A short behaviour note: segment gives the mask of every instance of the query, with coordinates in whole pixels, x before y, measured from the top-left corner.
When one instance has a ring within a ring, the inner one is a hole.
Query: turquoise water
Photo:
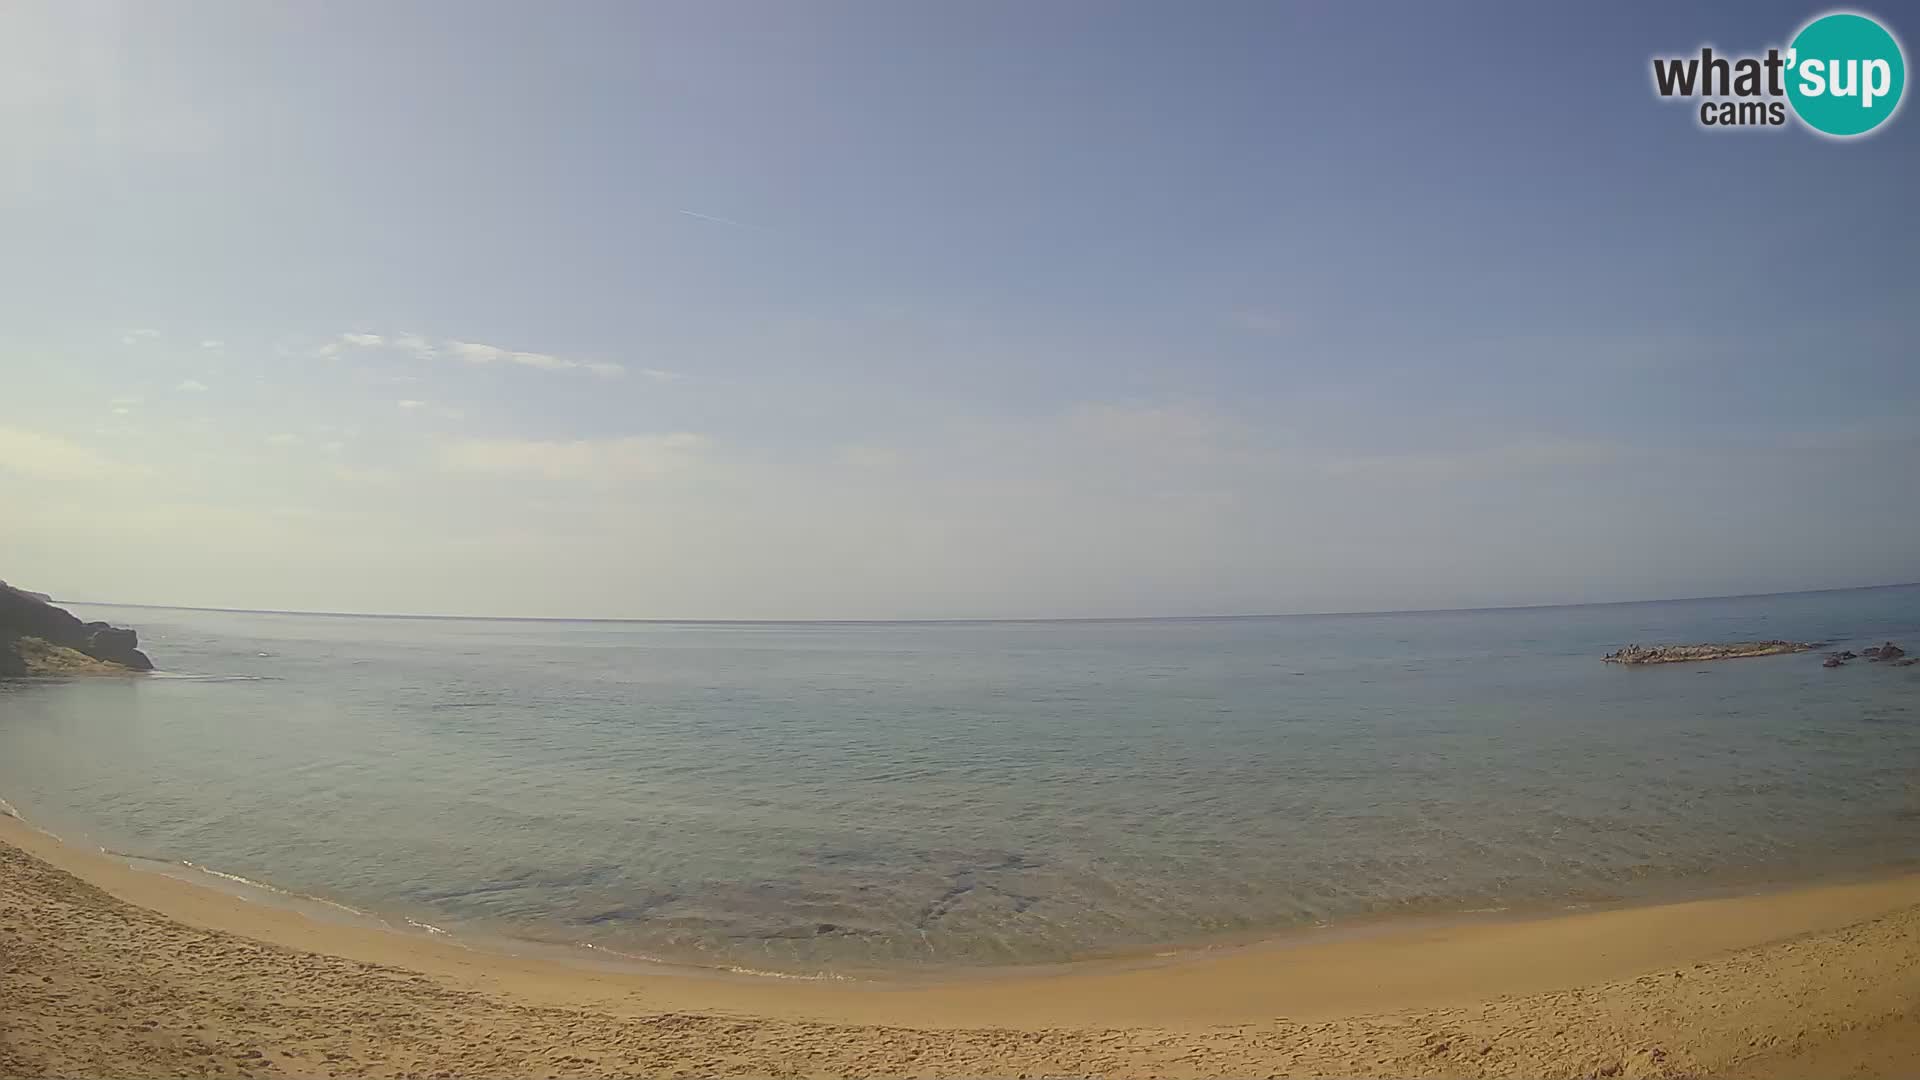
[[[697,624],[393,619],[75,606],[81,617],[135,626],[162,673],[150,679],[0,684],[0,794],[31,821],[129,853],[196,864],[459,934],[504,935],[763,971],[816,972],[1039,961],[1393,913],[1541,909],[1868,870],[1920,857],[1920,667],[1821,667],[1818,654],[1627,670],[1597,659],[1620,644],[1784,637],[1859,646],[1892,637],[1920,654],[1920,586],[1740,599],[1526,610],[1214,620],[928,624]]]

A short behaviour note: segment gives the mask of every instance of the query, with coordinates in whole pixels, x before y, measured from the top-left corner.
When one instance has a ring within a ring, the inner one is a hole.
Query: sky
[[[1840,143],[1800,129],[1711,132],[1651,90],[1650,57],[1780,45],[1821,8],[1756,4],[1631,6],[832,2],[140,4],[11,2],[0,7],[0,577],[68,599],[325,611],[658,618],[1066,617],[1417,609],[1695,596],[1920,581],[1919,118],[1909,107],[1873,137]],[[1894,33],[1920,34],[1912,9],[1886,10]]]

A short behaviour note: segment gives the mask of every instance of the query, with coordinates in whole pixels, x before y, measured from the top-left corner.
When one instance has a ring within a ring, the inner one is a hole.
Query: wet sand
[[[617,1076],[622,1075],[1687,1077],[1906,1076],[1920,1057],[1920,876],[1520,921],[1383,926],[1362,933],[1300,937],[1143,963],[1139,960],[911,983],[808,982],[582,964],[464,947],[459,941],[342,923],[130,867],[124,860],[65,846],[11,818],[0,817],[0,1076]]]

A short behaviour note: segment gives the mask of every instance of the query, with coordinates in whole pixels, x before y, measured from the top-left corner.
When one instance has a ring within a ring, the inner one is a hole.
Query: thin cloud
[[[124,344],[135,345],[145,341],[156,340],[162,336],[159,330],[148,328],[137,328],[123,332],[121,339]]]
[[[751,229],[756,227],[740,221],[720,216],[706,214],[684,209],[675,209],[677,214],[700,220],[735,228]]]
[[[1321,470],[1335,476],[1374,475],[1427,478],[1504,474],[1519,471],[1591,467],[1612,467],[1648,455],[1649,451],[1623,444],[1600,441],[1545,439],[1514,442],[1461,450],[1328,457],[1317,462]]]
[[[425,412],[443,419],[461,419],[465,415],[463,411],[454,407],[432,405],[428,402],[416,399],[402,399],[395,402],[401,410],[414,414]]]
[[[208,389],[207,385],[195,379],[188,378],[179,383],[175,388],[177,391],[186,392],[203,392]]]
[[[346,348],[400,352],[422,360],[449,358],[476,366],[509,365],[538,370],[563,372],[576,371],[607,378],[618,377],[626,373],[625,366],[616,362],[578,359],[529,350],[518,350],[481,342],[452,340],[435,343],[415,332],[404,332],[390,338],[380,334],[353,332],[343,334],[315,350],[314,356],[325,358],[337,355]],[[642,369],[643,376],[661,382],[678,380],[677,374],[659,369]]]
[[[889,469],[896,468],[904,464],[906,460],[905,455],[896,449],[890,447],[867,445],[853,445],[841,448],[837,455],[840,462],[847,465],[867,469]]]
[[[0,426],[0,470],[32,476],[62,478],[143,475],[150,471],[147,467],[117,461],[90,448],[63,438],[23,429]]]
[[[208,350],[217,350],[223,348],[225,344],[224,341],[217,339],[206,339],[199,342],[200,348]]]
[[[411,332],[403,332],[393,339],[392,345],[396,349],[409,352],[421,359],[431,359],[438,355],[434,346],[422,336]]]
[[[657,475],[682,469],[696,463],[711,443],[704,435],[681,433],[563,441],[499,439],[467,439],[441,444],[438,455],[441,466],[450,471],[475,473],[537,475],[557,479],[611,480],[629,477]]]
[[[508,349],[484,343],[457,341],[445,342],[445,350],[456,358],[475,365],[487,365],[502,363],[549,371],[584,370],[601,377],[616,377],[626,372],[623,365],[607,362],[586,362],[544,353]]]
[[[1293,312],[1255,309],[1236,312],[1231,319],[1234,324],[1244,330],[1263,335],[1277,336],[1290,334],[1298,330],[1300,321]]]

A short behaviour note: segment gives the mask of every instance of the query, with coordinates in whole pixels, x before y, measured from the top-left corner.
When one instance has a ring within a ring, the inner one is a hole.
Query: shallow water
[[[1631,669],[1598,662],[1619,644],[1787,637],[1857,647],[1892,637],[1920,651],[1920,586],[1724,600],[1498,611],[1216,620],[929,624],[698,624],[391,619],[74,606],[75,614],[136,626],[163,673],[153,678],[0,685],[0,794],[30,820],[138,856],[183,861],[458,933],[505,934],[685,961],[790,973],[1056,960],[1156,943],[1394,913],[1546,908],[1865,870],[1920,857],[1920,667],[1821,667],[1819,654]]]

